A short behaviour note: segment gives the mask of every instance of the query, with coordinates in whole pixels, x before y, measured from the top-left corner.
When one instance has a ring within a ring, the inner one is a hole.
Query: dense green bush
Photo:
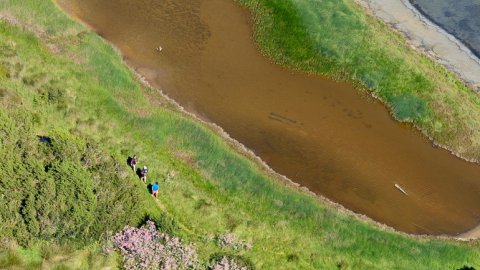
[[[176,220],[167,213],[162,213],[160,216],[156,217],[149,217],[147,216],[148,219],[144,221],[152,220],[158,229],[170,235],[179,236],[180,230],[180,228]]]
[[[38,240],[42,240],[62,242],[66,240],[72,240],[77,243],[87,243],[91,240],[100,238],[101,234],[110,231],[117,231],[127,224],[131,224],[137,221],[139,192],[128,179],[124,166],[120,166],[115,159],[107,155],[91,142],[60,130],[53,131],[45,137],[38,137],[35,131],[34,118],[27,112],[8,112],[0,109],[0,155],[3,159],[3,168],[0,172],[0,212],[0,237],[14,238],[22,244],[26,245]]]

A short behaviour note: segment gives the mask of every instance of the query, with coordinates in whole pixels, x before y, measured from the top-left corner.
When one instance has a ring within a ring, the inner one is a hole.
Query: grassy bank
[[[117,169],[124,184],[138,192],[138,199],[127,202],[112,201],[110,205],[127,208],[136,206],[139,216],[129,220],[120,220],[119,223],[138,225],[142,217],[150,216],[171,233],[180,236],[184,241],[196,243],[202,261],[206,261],[217,253],[228,253],[242,256],[253,263],[257,269],[456,269],[466,265],[478,266],[480,262],[480,243],[461,243],[453,241],[433,239],[418,239],[383,230],[340,211],[300,191],[287,187],[267,175],[255,164],[234,150],[227,143],[208,128],[176,111],[160,98],[156,90],[142,86],[124,64],[115,50],[96,35],[68,18],[51,1],[21,0],[0,1],[0,13],[10,22],[0,21],[0,45],[3,52],[11,52],[2,57],[0,85],[3,116],[15,123],[17,114],[25,114],[30,123],[28,136],[23,139],[27,157],[36,158],[44,151],[35,135],[47,136],[57,142],[59,133],[74,141],[88,142],[101,152],[99,160],[112,165],[96,180],[109,182]],[[159,180],[161,188],[158,203],[149,197],[146,188],[127,167],[126,157],[135,153],[140,157],[140,165],[147,164],[151,169],[149,181]],[[37,241],[53,243],[60,241],[54,236],[47,240],[37,231],[28,227],[42,216],[35,212],[25,212],[22,207],[11,208],[27,228],[25,234],[31,235],[33,253]],[[252,249],[220,248],[215,238],[228,232],[235,233],[242,240],[252,242]],[[54,155],[63,151],[50,150],[52,163],[70,162],[74,164],[85,160],[67,155]],[[64,168],[63,175],[68,176],[72,166],[85,180],[87,174],[97,170],[81,163]],[[74,239],[65,242],[80,250],[84,248],[94,250],[100,239],[82,243]],[[11,140],[18,140],[25,132],[22,125],[1,126],[3,132],[17,130]],[[17,238],[14,229],[8,234],[0,234],[0,238]],[[15,191],[16,187],[1,185],[2,193]],[[15,200],[28,201],[28,196],[20,192]],[[1,220],[1,226],[9,225],[7,213]],[[84,267],[66,263],[73,269]],[[76,152],[86,148],[79,143]],[[284,14],[288,13],[292,7],[285,6]],[[19,266],[10,262],[6,267]],[[2,146],[0,154],[6,153]],[[116,212],[124,209],[111,209]]]
[[[466,158],[478,161],[480,157],[480,97],[469,89],[450,72],[426,56],[420,54],[411,49],[402,36],[390,30],[386,25],[367,15],[365,11],[351,0],[312,0],[306,1],[286,0],[238,0],[253,11],[256,27],[256,39],[262,52],[277,63],[308,72],[325,74],[343,80],[355,81],[361,88],[367,89],[389,106],[393,114],[398,120],[413,122],[427,135],[434,138],[437,143],[443,145]]]
[[[42,244],[36,245],[27,249],[23,248],[12,243],[10,244],[5,244],[0,251],[0,269],[59,269],[106,269],[119,268],[121,263],[118,254],[114,253],[108,256],[103,255],[101,248],[97,246],[89,246],[83,249],[75,249],[68,245],[63,246],[52,244]]]

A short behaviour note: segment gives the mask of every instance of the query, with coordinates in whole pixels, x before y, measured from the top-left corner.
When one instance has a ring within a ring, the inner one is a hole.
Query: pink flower
[[[147,224],[140,228],[126,227],[113,237],[113,244],[121,253],[123,257],[123,261],[125,269],[176,269],[180,270],[187,269],[197,269],[199,264],[196,249],[191,245],[183,245],[178,237],[172,237],[167,234],[157,231],[154,223],[148,220]]]
[[[223,256],[220,261],[218,261],[209,267],[209,269],[214,270],[248,270],[248,268],[244,266],[241,266],[236,260]]]

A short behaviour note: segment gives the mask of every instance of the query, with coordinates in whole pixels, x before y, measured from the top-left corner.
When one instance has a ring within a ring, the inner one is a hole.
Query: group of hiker
[[[147,178],[148,170],[147,166],[144,165],[142,169],[140,169],[139,174],[141,180],[146,184]],[[151,185],[151,194],[156,198],[158,198],[159,185],[158,182],[156,182]],[[136,166],[138,162],[138,158],[135,154],[130,160],[130,165],[134,172],[138,172],[136,170]]]

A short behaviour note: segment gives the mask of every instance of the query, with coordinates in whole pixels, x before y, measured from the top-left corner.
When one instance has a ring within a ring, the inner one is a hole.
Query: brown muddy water
[[[129,64],[188,110],[220,126],[233,137],[251,149],[276,171],[350,209],[405,232],[454,235],[469,230],[480,223],[480,166],[462,161],[443,150],[435,148],[417,132],[404,127],[392,120],[384,106],[356,90],[349,83],[339,83],[323,77],[307,75],[291,71],[273,64],[260,54],[253,40],[249,13],[230,0],[59,0],[59,4],[73,16],[87,23],[102,36],[120,49]],[[408,193],[408,197],[394,187],[397,183]],[[161,53],[156,50],[157,46],[163,47]]]

